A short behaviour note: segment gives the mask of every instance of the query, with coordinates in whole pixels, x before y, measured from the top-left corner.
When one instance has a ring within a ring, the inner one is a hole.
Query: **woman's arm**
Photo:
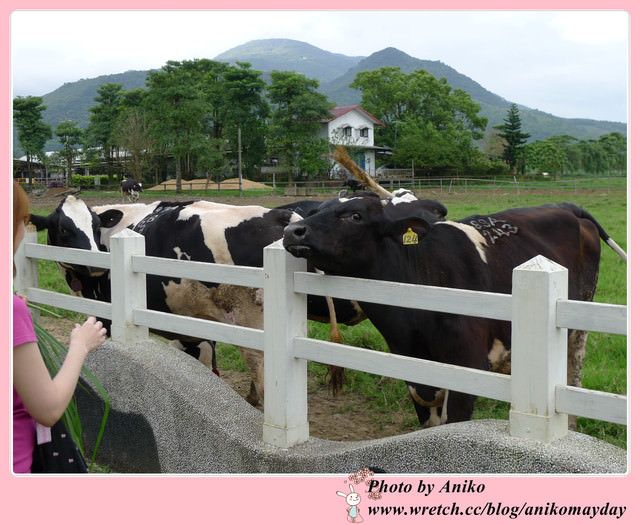
[[[82,366],[89,352],[104,343],[106,330],[102,327],[102,323],[91,317],[82,325],[77,324],[71,333],[69,349],[62,366],[54,378],[51,378],[40,353],[37,343],[33,342],[25,343],[14,348],[13,380],[14,386],[30,415],[38,422],[47,426],[51,426],[60,419],[71,399],[76,387]]]

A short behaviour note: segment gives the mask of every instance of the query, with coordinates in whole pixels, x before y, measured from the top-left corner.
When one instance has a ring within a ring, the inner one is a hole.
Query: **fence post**
[[[540,255],[513,269],[511,378],[512,384],[510,420],[510,432],[512,436],[528,438],[547,443],[568,435],[568,415],[555,412],[555,389],[558,384],[566,385],[567,373],[567,330],[556,326],[556,304],[559,299],[566,299],[568,292],[568,270]]]
[[[307,416],[307,365],[306,360],[294,357],[293,337],[305,337],[307,333],[307,308],[306,295],[295,293],[293,289],[293,272],[298,271],[306,271],[306,260],[295,258],[285,251],[280,239],[264,249],[264,380],[265,387],[263,441],[285,449],[309,439],[309,428]]]
[[[38,260],[26,257],[24,253],[26,243],[37,243],[37,232],[34,226],[28,224],[23,241],[19,246],[14,257],[14,261],[16,269],[16,274],[13,283],[15,292],[22,295],[26,295],[27,289],[31,287],[37,288],[39,283]]]
[[[146,274],[133,272],[131,259],[132,255],[145,255],[145,240],[143,236],[129,229],[125,229],[111,237],[111,291],[112,317],[111,336],[114,341],[121,343],[128,343],[148,339],[148,328],[135,325],[133,321],[133,310],[137,308],[146,308]]]

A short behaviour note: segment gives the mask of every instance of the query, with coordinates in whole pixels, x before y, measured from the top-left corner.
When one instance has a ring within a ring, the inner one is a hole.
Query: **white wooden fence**
[[[310,360],[504,401],[511,403],[510,418],[510,435],[550,442],[568,434],[567,413],[622,424],[627,422],[627,400],[625,396],[566,386],[567,350],[567,328],[627,335],[627,306],[580,302],[567,299],[567,270],[543,257],[536,257],[514,270],[512,295],[328,276],[306,273],[306,260],[294,258],[283,249],[281,240],[264,249],[264,269],[175,260],[144,256],[144,238],[128,229],[112,237],[111,253],[93,252],[40,245],[35,232],[28,232],[15,258],[17,273],[14,285],[17,292],[25,294],[34,302],[112,319],[112,339],[121,342],[133,342],[147,337],[149,328],[186,334],[264,351],[265,400],[263,437],[266,442],[285,448],[308,440],[306,361]],[[306,294],[324,296],[512,321],[511,376],[332,343],[307,338]],[[148,310],[146,306],[145,274],[152,274],[253,287],[264,288],[264,331]],[[38,289],[38,258],[111,269],[112,303],[106,303]]]

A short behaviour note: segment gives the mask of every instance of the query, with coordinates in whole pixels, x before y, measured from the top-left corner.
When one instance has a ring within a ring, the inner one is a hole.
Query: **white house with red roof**
[[[382,122],[357,105],[335,107],[329,111],[334,117],[323,121],[324,126],[321,132],[321,136],[328,139],[331,144],[349,147],[349,152],[352,159],[361,168],[371,175],[375,174],[375,150],[380,148],[374,147],[374,130],[376,126],[385,126]],[[336,165],[332,171],[340,172],[340,167]]]

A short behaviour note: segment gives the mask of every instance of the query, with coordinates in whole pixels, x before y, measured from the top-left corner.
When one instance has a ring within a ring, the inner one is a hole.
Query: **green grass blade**
[[[54,377],[60,369],[67,351],[66,347],[44,329],[38,322],[34,320],[34,327],[38,342],[39,349],[49,373]],[[95,457],[105,429],[110,406],[109,396],[98,380],[84,365],[81,372],[106,405],[95,446],[92,452],[90,470],[93,466]],[[82,426],[74,396],[66,409],[62,417],[64,423],[72,438],[83,455],[85,455],[82,439]]]

